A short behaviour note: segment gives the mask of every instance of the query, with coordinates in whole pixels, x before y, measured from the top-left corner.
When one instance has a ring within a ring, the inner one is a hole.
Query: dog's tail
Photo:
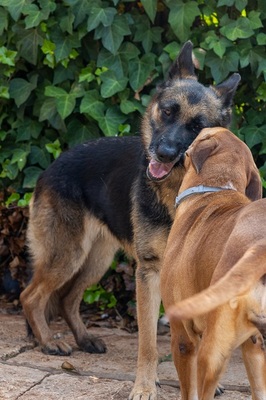
[[[200,315],[205,314],[213,310],[219,306],[229,301],[235,297],[243,294],[252,288],[266,273],[266,240],[263,239],[247,250],[240,260],[227,272],[225,276],[209,287],[201,292],[170,307],[167,311],[168,319],[190,319]]]

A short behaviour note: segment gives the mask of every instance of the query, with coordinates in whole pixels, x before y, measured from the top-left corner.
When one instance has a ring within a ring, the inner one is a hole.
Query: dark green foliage
[[[244,139],[251,147],[264,179],[266,175],[265,159],[266,147],[266,115],[265,110],[266,88],[265,78],[266,74],[266,3],[262,0],[222,0],[216,1],[146,0],[141,2],[110,0],[0,0],[0,87],[1,109],[0,120],[1,168],[0,173],[2,189],[8,189],[5,198],[15,191],[21,197],[33,189],[38,176],[61,151],[79,142],[103,135],[119,135],[138,134],[140,118],[158,81],[162,80],[171,62],[176,56],[182,44],[188,39],[192,40],[200,65],[199,75],[201,81],[219,83],[233,72],[240,71],[242,82],[237,93],[234,132]]]

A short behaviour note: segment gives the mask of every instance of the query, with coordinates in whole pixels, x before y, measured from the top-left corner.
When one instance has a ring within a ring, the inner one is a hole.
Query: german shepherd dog
[[[71,347],[61,339],[54,338],[47,321],[48,310],[57,310],[69,325],[80,349],[93,353],[102,353],[107,350],[102,340],[89,334],[80,317],[79,308],[84,290],[89,286],[99,281],[110,265],[117,250],[122,248],[136,259],[137,310],[139,331],[139,343],[137,377],[129,399],[156,399],[157,355],[156,339],[158,315],[161,298],[159,288],[159,272],[168,235],[175,213],[174,201],[184,174],[182,159],[188,147],[203,128],[217,126],[226,127],[230,124],[232,99],[240,79],[239,74],[234,74],[221,85],[206,87],[199,83],[195,74],[192,55],[192,42],[186,42],[171,68],[167,80],[159,86],[146,111],[142,121],[142,137],[124,137],[102,138],[79,145],[61,155],[39,178],[30,207],[30,216],[28,230],[28,243],[32,258],[34,272],[31,284],[20,294],[25,316],[44,353],[62,355],[70,355]]]

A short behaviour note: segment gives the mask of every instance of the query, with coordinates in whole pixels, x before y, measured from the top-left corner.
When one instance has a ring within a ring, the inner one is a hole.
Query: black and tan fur
[[[187,41],[170,70],[168,78],[157,90],[143,118],[141,137],[124,137],[104,138],[79,145],[59,157],[39,178],[31,205],[28,233],[28,241],[33,261],[34,273],[32,281],[21,295],[21,300],[26,317],[38,341],[45,353],[66,355],[72,353],[69,345],[60,339],[54,339],[46,320],[45,315],[51,301],[57,298],[58,310],[68,323],[80,348],[89,352],[106,352],[105,343],[89,334],[79,315],[79,307],[84,289],[98,281],[107,270],[117,250],[122,248],[137,260],[137,305],[139,332],[139,344],[137,378],[129,399],[156,399],[157,365],[156,332],[160,301],[159,286],[159,272],[167,238],[175,213],[174,200],[183,176],[182,158],[185,151],[203,127],[226,126],[230,124],[232,99],[240,79],[239,74],[234,74],[225,82],[217,86],[205,87],[197,81],[192,60],[192,43]]]

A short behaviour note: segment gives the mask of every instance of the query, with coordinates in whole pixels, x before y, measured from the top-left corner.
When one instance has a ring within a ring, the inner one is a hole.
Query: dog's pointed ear
[[[221,99],[224,107],[231,107],[234,95],[236,91],[238,85],[241,79],[241,76],[237,73],[235,73],[225,81],[220,84],[216,86],[212,86],[212,87],[216,93]]]
[[[262,198],[262,185],[260,176],[258,171],[255,167],[250,171],[249,175],[249,179],[245,194],[250,200],[254,201]]]
[[[194,67],[192,49],[193,51],[193,45],[191,41],[187,41],[183,46],[177,58],[170,68],[168,76],[168,80],[181,79],[189,78],[192,79],[197,79]]]
[[[215,137],[208,134],[205,136],[199,141],[194,142],[186,152],[186,155],[189,156],[192,164],[197,173],[198,174],[201,170],[204,163],[209,156],[215,151],[218,146],[218,142],[215,138]]]

